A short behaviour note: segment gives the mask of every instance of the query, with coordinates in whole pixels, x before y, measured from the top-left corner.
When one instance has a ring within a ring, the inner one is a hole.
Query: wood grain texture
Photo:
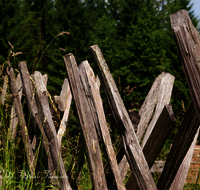
[[[41,77],[43,77],[43,81],[45,86],[47,86],[48,76],[49,75],[45,74]]]
[[[31,112],[31,121],[32,125],[34,128],[35,137],[33,140],[34,142],[34,139],[38,139],[40,136],[40,134],[42,134],[43,142],[45,150],[46,155],[47,153],[48,161],[48,169],[52,172],[55,170],[53,164],[51,154],[49,154],[50,149],[49,148],[49,141],[47,137],[43,128],[41,118],[39,117],[39,113],[38,106],[36,102],[35,97],[36,91],[34,91],[35,85],[34,87],[33,80],[30,76],[26,63],[27,62],[20,62],[19,65],[19,69],[21,77],[23,83],[24,93],[26,98],[26,102],[28,106],[29,112],[30,114]],[[37,127],[38,127],[41,133],[39,134],[37,134]],[[44,80],[44,77],[43,78]]]
[[[165,163],[165,161],[161,160],[157,160],[157,162],[156,160],[151,168],[151,172],[153,172],[162,173]]]
[[[161,79],[159,87],[159,91],[157,93],[158,98],[158,102],[156,108],[153,118],[149,125],[147,129],[144,137],[142,142],[142,146],[141,147],[143,148],[147,141],[160,115],[162,111],[164,106],[169,104],[171,97],[172,90],[175,77],[168,73],[166,73]]]
[[[100,90],[100,84],[101,86],[100,80],[97,74],[96,81],[97,85]]]
[[[103,142],[105,146],[107,155],[112,171],[113,172],[116,184],[118,190],[123,189],[125,190],[125,188],[122,180],[120,174],[115,154],[110,137],[105,116],[103,107],[100,95],[99,88],[97,81],[96,81],[94,73],[88,62],[89,61],[85,61],[80,64],[79,68],[79,72],[81,80],[82,81],[87,100],[91,102],[89,105],[90,105],[91,112],[93,113],[93,118],[95,125],[99,131],[102,137]]]
[[[39,115],[41,119],[43,127],[49,142],[50,153],[51,155],[54,168],[61,179],[61,189],[67,190],[71,190],[71,188],[68,179],[63,162],[61,154],[59,150],[58,142],[55,128],[49,106],[48,100],[48,96],[46,88],[43,82],[43,78],[40,72],[35,71],[33,77],[35,82],[37,93],[38,99],[36,99],[39,107],[40,112]]]
[[[15,109],[15,105],[13,102],[13,105],[11,109],[11,116],[9,130],[9,136],[11,137],[8,137],[14,141],[15,139],[16,132],[16,128],[18,123],[18,119],[17,114]],[[23,89],[21,78],[20,74],[18,74],[16,80],[17,90],[19,95],[20,103],[21,101]]]
[[[172,183],[173,182],[176,175],[182,162],[186,155],[193,141],[199,127],[199,119],[196,112],[193,102],[192,102],[188,110],[180,128],[174,141],[172,147],[168,156],[162,173],[157,185],[158,190],[166,190],[170,188]]]
[[[107,186],[103,167],[100,150],[98,142],[97,134],[95,128],[95,124],[94,124],[91,111],[89,107],[83,87],[82,83],[81,83],[75,58],[72,54],[64,55],[64,59],[70,83],[70,85],[75,103],[77,110],[81,126],[83,132],[87,147],[88,151],[87,152],[87,156],[88,164],[92,182],[93,182],[94,188],[99,190],[102,189],[107,189]]]
[[[141,118],[139,123],[138,126],[137,135],[138,141],[142,141],[141,140],[151,118],[155,107],[158,101],[160,83],[163,77],[166,73],[164,72],[162,72],[155,80],[147,96],[140,109],[139,114]]]
[[[128,161],[135,178],[136,178],[137,184],[139,189],[156,189],[156,187],[143,153],[136,136],[133,125],[126,110],[117,88],[117,87],[111,74],[101,51],[97,45],[95,45],[90,47],[91,52],[95,61],[97,68],[99,77],[103,88],[110,106],[118,128],[121,134],[123,141],[127,158]]]
[[[33,178],[35,171],[35,163],[34,154],[32,150],[28,133],[27,126],[25,121],[23,112],[22,107],[22,105],[19,96],[17,86],[15,79],[14,71],[13,68],[8,68],[7,70],[8,76],[9,74],[11,87],[12,96],[14,100],[15,107],[18,119],[19,119],[19,124],[22,136],[22,138],[25,149],[26,156],[28,161],[28,165],[32,176]]]
[[[62,136],[63,138],[65,131],[66,133],[66,128],[67,126],[69,113],[72,99],[72,96],[70,88],[67,77],[64,81],[61,92],[60,96],[54,96],[55,103],[59,106],[58,107],[59,110],[64,112],[59,129],[57,133],[58,144],[60,151],[61,149]]]
[[[138,139],[139,143],[140,142],[146,129],[151,118],[155,107],[158,102],[159,99],[163,100],[160,98],[159,98],[161,94],[160,93],[163,88],[162,86],[161,88],[161,80],[162,82],[164,78],[165,79],[165,75],[169,73],[162,72],[155,80],[140,110],[139,113],[140,118],[139,123],[137,127],[137,131],[136,135]],[[121,151],[119,151],[120,155],[118,153],[117,156],[117,160],[122,160],[121,159],[123,155],[123,162],[121,161],[120,164],[120,169],[123,169],[123,172],[125,172],[124,168],[128,168],[127,167],[128,160],[127,163],[125,162],[126,158],[125,154],[124,156],[124,151],[122,147]],[[153,128],[155,123],[158,113],[159,110],[160,112],[160,109],[157,109],[157,114],[155,118],[153,123],[151,123],[151,128]],[[125,164],[123,166],[122,162],[123,163]],[[165,82],[165,80],[163,81]]]
[[[191,96],[198,115],[200,119],[200,95],[199,97],[200,91],[200,36],[198,32],[194,26],[193,26],[187,11],[183,10],[182,10],[170,15],[171,23],[171,28],[176,40],[177,45],[180,53],[184,72],[189,86]]]
[[[151,134],[150,135],[145,145],[144,144],[143,152],[149,167],[150,168],[152,167],[155,161],[165,142],[168,136],[174,127],[175,125],[176,120],[171,106],[170,105],[166,105],[162,110],[156,122]],[[136,187],[136,183],[133,175],[131,175],[126,185],[127,190],[130,190],[137,189]]]
[[[4,77],[3,88],[3,90],[1,96],[1,104],[4,105],[5,101],[6,94],[8,82],[8,77],[6,74]]]
[[[184,186],[190,166],[190,165],[192,158],[193,154],[197,139],[199,134],[199,131],[200,127],[197,131],[197,132],[191,145],[189,150],[186,155],[180,167],[172,184],[170,188],[170,190],[180,190],[178,189],[182,190]]]

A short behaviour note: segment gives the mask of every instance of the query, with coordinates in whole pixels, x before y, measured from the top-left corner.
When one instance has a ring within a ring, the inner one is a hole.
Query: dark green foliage
[[[48,89],[52,95],[59,94],[63,80],[67,77],[63,57],[67,53],[74,53],[78,64],[87,59],[90,63],[93,68],[94,66],[93,61],[88,49],[90,45],[99,44],[118,87],[127,109],[139,109],[150,89],[153,82],[158,75],[163,71],[169,72],[176,77],[171,103],[177,117],[182,114],[182,108],[183,102],[187,109],[190,102],[190,96],[175,40],[171,30],[169,15],[181,9],[187,10],[195,27],[198,25],[198,20],[192,9],[191,0],[126,0],[122,1],[118,0],[67,0],[11,0],[13,1],[2,0],[0,3],[1,8],[0,19],[0,42],[1,46],[0,59],[4,62],[7,58],[9,51],[11,48],[6,41],[10,41],[15,48],[11,51],[24,53],[16,56],[11,60],[11,65],[17,69],[18,61],[26,61],[30,72],[34,72],[36,69],[48,74]],[[57,35],[63,31],[71,32],[69,34]],[[105,102],[106,113],[110,112]]]

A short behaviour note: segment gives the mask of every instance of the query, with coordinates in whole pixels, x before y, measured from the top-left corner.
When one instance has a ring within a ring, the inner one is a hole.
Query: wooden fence
[[[47,84],[47,75],[43,75],[37,71],[32,75],[30,75],[25,62],[19,62],[19,74],[15,80],[14,69],[8,66],[7,71],[11,88],[13,102],[14,102],[11,115],[10,130],[10,138],[14,139],[17,123],[19,123],[28,163],[31,175],[34,176],[36,163],[35,164],[34,150],[38,144],[38,135],[42,135],[44,148],[48,159],[48,165],[46,169],[50,169],[50,175],[57,175],[62,177],[60,183],[57,179],[52,179],[52,183],[58,188],[68,190],[72,189],[70,184],[73,180],[70,171],[66,172],[61,154],[62,137],[66,130],[70,106],[73,97],[77,111],[82,131],[82,135],[79,140],[81,144],[77,163],[78,167],[77,173],[80,173],[84,163],[83,153],[86,144],[87,150],[87,161],[93,188],[97,190],[116,189],[120,190],[125,189],[130,190],[134,189],[147,190],[151,190],[155,189],[164,190],[170,189],[175,190],[183,188],[191,160],[198,134],[200,110],[200,75],[199,71],[200,53],[200,39],[199,34],[193,26],[186,11],[183,10],[171,15],[172,30],[174,34],[181,54],[184,71],[188,82],[193,100],[187,112],[173,144],[159,180],[156,186],[150,170],[154,163],[168,136],[175,125],[176,120],[172,108],[169,104],[175,77],[168,73],[163,72],[156,78],[138,114],[134,113],[128,113],[123,103],[116,85],[101,51],[97,45],[91,46],[90,50],[96,64],[98,77],[96,79],[94,73],[88,62],[84,60],[78,67],[74,56],[71,54],[64,55],[64,60],[67,72],[69,78],[64,81],[60,95],[54,97],[54,101],[57,106],[51,110],[48,101],[49,94],[46,88]],[[100,86],[102,86],[116,123],[116,125],[121,135],[121,143],[116,155],[113,147],[108,129],[101,98],[99,91]],[[21,100],[22,92],[25,94],[26,102],[29,110],[31,121],[31,126],[27,130],[27,123],[24,117]],[[101,155],[99,142],[105,145],[108,160],[107,167],[111,172],[105,173]],[[53,111],[55,115],[58,111],[63,114],[58,132],[56,131],[52,116]],[[124,180],[129,168],[132,172],[125,186]],[[2,105],[4,104],[6,85],[3,86],[4,93],[1,98]],[[141,147],[139,143],[145,131]],[[8,79],[5,76],[5,84]]]

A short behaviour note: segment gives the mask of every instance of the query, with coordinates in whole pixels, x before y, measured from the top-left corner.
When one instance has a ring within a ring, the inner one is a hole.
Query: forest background
[[[190,0],[94,0],[0,0],[0,56],[1,64],[7,60],[11,47],[8,41],[15,47],[11,51],[24,53],[14,57],[11,61],[11,66],[17,69],[19,61],[26,61],[29,71],[33,73],[36,69],[43,73],[48,73],[48,90],[52,96],[59,95],[64,80],[67,76],[63,58],[66,53],[73,53],[78,64],[87,59],[95,72],[95,70],[92,58],[89,51],[91,45],[98,44],[102,51],[106,61],[118,87],[125,105],[128,110],[133,110],[138,111],[146,97],[156,77],[163,71],[168,72],[175,76],[175,82],[173,90],[171,102],[177,120],[181,123],[183,116],[191,101],[189,90],[183,70],[175,40],[171,30],[169,14],[173,13],[181,9],[187,10],[194,25],[200,32],[199,21],[193,11],[193,5]],[[111,112],[103,95],[104,107],[108,122],[112,124],[112,118],[109,118]],[[70,131],[73,132],[78,125],[78,121],[75,116],[71,121]],[[71,33],[68,35],[57,36],[62,30]],[[75,107],[73,103],[72,111]],[[47,51],[44,50],[48,47]]]

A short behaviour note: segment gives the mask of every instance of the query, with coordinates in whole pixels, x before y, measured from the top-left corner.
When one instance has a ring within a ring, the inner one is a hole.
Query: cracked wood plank
[[[168,156],[162,173],[161,176],[158,181],[157,188],[160,190],[168,190],[173,182],[181,164],[187,153],[193,141],[199,127],[199,119],[196,112],[193,102],[192,102],[188,110],[180,128],[174,141],[172,147]]]
[[[21,77],[23,84],[24,92],[29,111],[31,114],[31,122],[34,128],[34,134],[35,139],[36,139],[40,137],[40,134],[36,134],[37,130],[37,127],[39,127],[39,129],[42,135],[44,147],[48,158],[48,165],[50,172],[53,172],[54,170],[51,154],[49,154],[49,141],[47,138],[42,125],[41,119],[39,116],[39,112],[37,104],[35,98],[35,89],[34,91],[35,86],[34,82],[29,73],[28,70],[26,63],[27,62],[20,62],[19,65],[19,69],[21,76]],[[57,179],[56,182],[57,183],[58,183]],[[44,80],[44,75],[43,78]],[[34,146],[35,148],[35,143]],[[55,180],[54,181],[55,183]]]
[[[1,104],[4,105],[6,94],[8,82],[8,77],[6,74],[4,77],[3,89],[1,90],[3,90],[1,96]]]
[[[16,128],[18,123],[18,119],[15,107],[15,106],[14,102],[13,105],[11,109],[11,116],[9,130],[9,138],[13,140],[14,142],[16,133]],[[19,94],[19,97],[21,103],[21,101],[23,89],[21,78],[20,74],[18,74],[16,80],[17,90]]]
[[[64,59],[68,75],[73,96],[77,110],[81,126],[83,132],[87,147],[88,151],[87,152],[87,157],[88,163],[91,179],[93,183],[95,189],[99,190],[101,189],[102,190],[107,189],[107,186],[103,167],[99,145],[94,123],[92,118],[92,114],[90,110],[82,84],[80,78],[78,71],[78,69],[75,58],[72,54],[68,54],[64,56]]]
[[[122,137],[127,158],[132,171],[136,179],[137,183],[139,189],[157,189],[146,161],[143,153],[136,136],[133,125],[125,108],[122,100],[118,91],[117,87],[111,74],[106,63],[101,51],[97,45],[95,45],[90,47],[91,52],[95,61],[95,63],[98,69],[98,75],[100,79],[101,85],[102,85],[110,106],[114,117]]]
[[[22,108],[22,106],[18,92],[16,82],[13,68],[12,67],[7,69],[7,72],[10,78],[10,80],[12,96],[14,100],[15,107],[17,115],[19,120],[19,124],[22,136],[23,144],[24,142],[25,151],[27,158],[29,167],[32,177],[34,176],[35,170],[35,162],[34,155],[30,141],[27,128],[26,125]]]
[[[154,115],[152,120],[149,125],[147,129],[144,137],[142,142],[142,146],[141,147],[143,148],[147,141],[154,127],[156,122],[157,122],[158,118],[160,115],[162,111],[164,106],[169,104],[171,98],[172,88],[173,90],[173,85],[175,77],[172,75],[168,73],[167,73],[163,76],[162,77],[159,85],[159,89],[157,93],[158,101]]]
[[[72,99],[72,96],[70,88],[67,77],[64,81],[61,92],[60,96],[54,96],[55,103],[58,105],[58,109],[62,112],[64,112],[59,129],[57,133],[58,144],[59,146],[60,152],[61,150],[61,144],[63,136],[66,131],[67,124],[68,120],[69,113]]]
[[[190,147],[190,148],[185,157],[181,165],[173,182],[170,188],[170,190],[180,190],[178,189],[182,190],[185,184],[185,180],[186,180],[192,158],[196,143],[199,133],[199,132],[200,127],[197,131],[197,132],[191,146]]]
[[[176,40],[177,45],[179,50],[184,72],[188,83],[191,96],[198,115],[200,119],[200,95],[199,97],[200,91],[200,37],[199,33],[195,27],[193,26],[187,11],[183,10],[182,10],[170,15],[171,24],[171,28]]]
[[[98,128],[102,138],[102,140],[105,146],[108,158],[109,163],[115,178],[116,185],[118,190],[122,189],[125,190],[125,188],[122,180],[120,174],[115,154],[110,137],[105,116],[103,107],[102,102],[99,91],[99,82],[96,81],[94,73],[88,62],[89,61],[85,61],[81,63],[79,67],[79,71],[82,83],[83,83],[84,90],[86,94],[86,98],[92,103],[88,104],[90,105],[91,112],[93,113],[93,118],[95,122],[96,127]]]
[[[65,169],[61,154],[59,150],[58,142],[55,128],[49,106],[47,90],[44,84],[42,75],[39,71],[35,71],[33,77],[33,78],[35,82],[37,93],[38,98],[36,100],[40,111],[39,115],[41,119],[44,130],[49,141],[50,154],[51,154],[53,164],[54,168],[55,169],[57,174],[59,174],[59,178],[61,178],[61,189],[67,190],[71,190],[71,189]]]
[[[139,112],[140,118],[141,116],[140,121],[137,127],[138,127],[136,135],[138,139],[139,143],[140,142],[147,126],[150,120],[154,110],[155,105],[156,106],[156,110],[153,118],[149,125],[143,141],[142,143],[142,147],[143,147],[147,140],[150,134],[153,129],[158,118],[162,110],[165,105],[169,104],[172,90],[175,77],[168,73],[162,72],[155,80],[143,104]],[[126,159],[127,158],[123,158],[123,162],[121,163],[120,161],[120,169],[123,169],[123,174],[124,172],[124,167],[128,166],[127,165],[125,161]]]
[[[150,168],[152,167],[155,161],[165,142],[168,136],[171,132],[175,125],[176,120],[171,106],[170,105],[166,105],[162,110],[156,122],[151,134],[150,135],[145,145],[144,144],[143,152],[149,167]],[[132,190],[137,189],[136,186],[136,182],[134,177],[132,173],[126,185],[127,190]]]

